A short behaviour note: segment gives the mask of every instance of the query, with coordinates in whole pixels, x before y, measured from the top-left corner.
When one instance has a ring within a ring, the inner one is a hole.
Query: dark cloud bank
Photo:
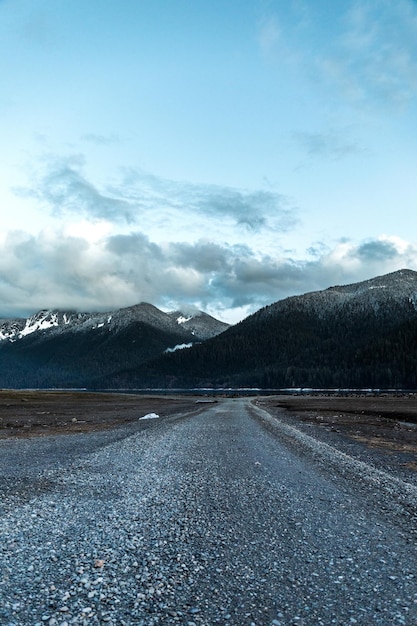
[[[195,243],[173,243],[163,246],[152,243],[144,233],[137,232],[127,235],[115,235],[97,243],[92,243],[77,237],[50,238],[44,235],[33,236],[22,233],[10,234],[0,249],[0,275],[1,317],[26,316],[41,308],[75,308],[79,310],[109,310],[145,301],[161,306],[194,305],[220,315],[235,308],[246,307],[247,313],[287,296],[363,279],[407,266],[413,267],[417,258],[417,251],[411,248],[400,252],[390,241],[370,241],[356,247],[344,245],[314,260],[302,261],[260,255],[246,246],[229,246],[202,240]]]

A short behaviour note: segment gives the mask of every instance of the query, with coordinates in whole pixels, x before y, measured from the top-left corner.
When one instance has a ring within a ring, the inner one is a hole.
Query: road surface
[[[417,624],[416,487],[367,466],[290,429],[251,404],[250,400],[235,398],[201,406],[198,412],[175,419],[151,420],[111,432],[0,441],[2,505],[0,523],[0,623],[12,626],[95,624],[142,626],[181,624],[191,626],[220,624],[246,626],[411,625]]]

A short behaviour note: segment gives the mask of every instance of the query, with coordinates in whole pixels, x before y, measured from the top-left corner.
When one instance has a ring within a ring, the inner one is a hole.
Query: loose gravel
[[[1,535],[0,622],[8,626],[59,626],[101,624],[131,626],[182,624],[189,626],[222,624],[256,626],[355,624],[394,625],[417,624],[416,547],[411,535],[395,524],[395,517],[368,506],[363,488],[356,496],[344,485],[351,482],[353,473],[335,478],[334,466],[330,463],[328,475],[324,472],[325,458],[315,459],[306,448],[302,458],[250,416],[247,399],[230,399],[177,421],[151,420],[122,434],[92,433],[79,436],[79,446],[69,443],[73,436],[42,438],[43,442],[2,440],[0,454],[7,459],[11,449],[16,462],[1,469],[8,486],[3,492]],[[385,491],[380,493],[383,501],[390,497]]]
[[[414,474],[412,482],[407,481],[392,473],[373,466],[373,464],[362,460],[350,450],[350,454],[302,431],[299,427],[295,427],[272,416],[266,411],[258,406],[252,405],[251,410],[276,434],[300,454],[310,457],[315,461],[317,466],[322,467],[325,473],[332,469],[337,475],[347,478],[356,493],[360,487],[365,488],[365,495],[368,499],[373,498],[375,504],[385,510],[389,508],[391,513],[397,515],[397,523],[403,523],[406,517],[407,531],[413,534],[417,541],[417,487]],[[356,450],[361,453],[363,446],[357,445]]]

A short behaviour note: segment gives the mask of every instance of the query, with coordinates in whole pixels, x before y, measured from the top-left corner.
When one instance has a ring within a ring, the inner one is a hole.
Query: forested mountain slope
[[[289,387],[387,387],[417,388],[417,271],[401,270],[390,274],[350,285],[332,287],[326,290],[288,298],[262,309],[220,335],[188,350],[166,355],[135,369],[123,368],[113,380],[118,385],[164,387],[224,386]]]
[[[200,311],[185,315],[179,311],[172,313],[166,313],[147,303],[104,313],[83,313],[43,310],[27,319],[0,320],[0,387],[27,387],[88,387],[92,380],[111,375],[122,368],[136,368],[143,363],[160,355],[166,350],[172,350],[201,341],[227,329],[228,325]]]

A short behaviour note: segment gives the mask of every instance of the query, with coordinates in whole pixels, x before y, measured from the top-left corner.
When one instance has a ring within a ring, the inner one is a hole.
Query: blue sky
[[[41,308],[75,308],[81,310],[108,310],[146,301],[166,310],[193,305],[232,323],[263,306],[287,296],[360,280],[406,267],[417,270],[417,2],[409,0],[314,0],[100,0],[0,0],[0,207],[0,317],[27,315]]]

